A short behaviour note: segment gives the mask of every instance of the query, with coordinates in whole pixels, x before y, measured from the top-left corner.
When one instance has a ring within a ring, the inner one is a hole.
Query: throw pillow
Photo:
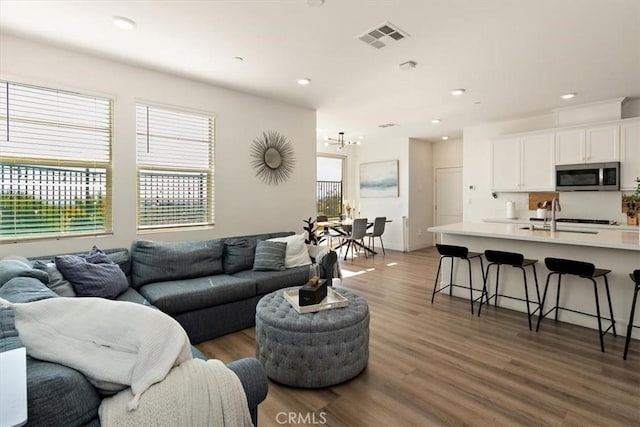
[[[76,255],[66,255],[56,256],[54,259],[56,267],[61,271],[63,275],[72,285],[77,296],[84,297],[99,297],[113,299],[128,289],[128,281],[123,271],[99,250],[95,251],[93,250],[86,259]]]
[[[285,260],[285,268],[290,268],[309,265],[312,263],[307,248],[304,235],[300,234],[301,235],[292,235],[284,237],[273,238],[267,240],[274,242],[285,242],[287,245]]]
[[[270,241],[258,241],[256,246],[253,270],[258,271],[277,271],[285,269],[285,259],[287,243]]]
[[[46,272],[35,269],[29,265],[18,259],[4,259],[0,261],[0,287],[10,280],[16,277],[28,277],[38,279],[44,284],[48,284],[49,277]]]
[[[30,277],[16,277],[5,283],[5,284],[0,290],[0,298],[1,298],[14,303],[26,303],[43,299],[58,297],[58,295],[53,292],[44,284],[38,280]]]
[[[60,296],[67,297],[75,297],[76,294],[71,283],[65,279],[62,273],[56,268],[56,264],[52,262],[44,262],[40,260],[36,260],[34,263],[34,268],[44,271],[48,274],[49,280],[48,287]]]
[[[245,270],[251,270],[254,264],[255,253],[257,242],[257,238],[233,238],[225,240],[223,256],[223,267],[226,274],[233,274]]]

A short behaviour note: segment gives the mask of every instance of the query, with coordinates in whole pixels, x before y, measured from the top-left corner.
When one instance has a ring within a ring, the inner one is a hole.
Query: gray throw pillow
[[[15,277],[7,282],[0,289],[0,298],[2,298],[13,303],[26,303],[48,298],[59,297],[44,284],[38,280],[30,277]]]
[[[224,241],[223,266],[225,273],[232,274],[246,270],[252,270],[254,263],[254,259],[257,242],[257,238],[231,238]]]
[[[40,260],[34,261],[34,268],[47,272],[49,279],[48,287],[57,294],[64,297],[75,297],[76,294],[71,283],[65,279],[62,273],[57,268],[55,262],[45,262]]]
[[[286,248],[287,244],[283,242],[263,241],[258,241],[256,246],[253,270],[258,271],[277,271],[285,269],[285,262]]]
[[[10,280],[16,277],[28,277],[37,279],[46,285],[49,279],[47,273],[33,268],[29,265],[17,259],[4,259],[0,261],[0,287]]]
[[[103,254],[95,253],[92,251],[86,259],[76,255],[68,255],[56,256],[54,260],[57,268],[72,285],[77,296],[82,297],[99,297],[113,299],[128,289],[128,282],[126,276],[119,266],[115,264],[107,257]]]

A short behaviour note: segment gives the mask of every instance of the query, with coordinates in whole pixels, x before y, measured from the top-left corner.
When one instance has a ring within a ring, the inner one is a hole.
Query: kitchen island
[[[503,223],[474,223],[468,222],[432,227],[427,230],[439,234],[438,242],[448,244],[466,246],[471,251],[482,252],[487,249],[518,252],[528,258],[539,259],[537,266],[540,294],[542,295],[548,270],[544,266],[544,257],[566,258],[594,263],[598,268],[613,270],[608,276],[617,333],[623,337],[626,332],[634,286],[628,275],[635,269],[640,268],[640,236],[638,231],[608,230],[558,226],[558,231],[552,232],[539,226],[532,230],[526,225]],[[595,314],[595,304],[591,282],[573,277],[564,277],[559,305],[576,310]],[[524,296],[521,271],[506,266],[500,270],[500,293],[520,297]],[[587,316],[560,310],[559,320],[591,328],[597,329],[597,320]],[[499,297],[498,306],[526,312],[524,303]],[[466,264],[456,263],[454,283],[468,283]],[[550,286],[545,307],[552,308],[556,290],[554,277]],[[609,314],[602,304],[605,300],[604,287],[599,285],[602,312]],[[454,295],[468,298],[468,290],[454,289]],[[479,267],[474,265],[474,284],[479,283]],[[495,281],[494,268],[488,282],[493,290]],[[640,332],[636,329],[632,337],[640,339]],[[542,323],[542,330],[550,324],[553,320]],[[636,310],[636,325],[638,321],[640,310]],[[594,336],[594,345],[598,343],[597,332]],[[529,295],[535,301],[535,291]]]

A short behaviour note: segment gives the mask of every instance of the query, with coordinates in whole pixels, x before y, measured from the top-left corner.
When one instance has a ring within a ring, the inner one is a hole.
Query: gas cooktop
[[[574,223],[591,224],[604,224],[608,225],[616,222],[608,220],[590,219],[585,219],[563,218],[558,218],[556,222]],[[539,218],[528,218],[532,221],[543,221],[543,219]]]

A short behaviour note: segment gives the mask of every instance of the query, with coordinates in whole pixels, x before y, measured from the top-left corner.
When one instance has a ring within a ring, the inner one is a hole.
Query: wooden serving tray
[[[304,306],[299,306],[299,290],[284,291],[283,294],[284,298],[288,301],[297,312],[301,314],[321,311],[331,309],[344,307],[348,305],[348,299],[332,289],[330,286],[327,290],[327,296],[319,304]]]

